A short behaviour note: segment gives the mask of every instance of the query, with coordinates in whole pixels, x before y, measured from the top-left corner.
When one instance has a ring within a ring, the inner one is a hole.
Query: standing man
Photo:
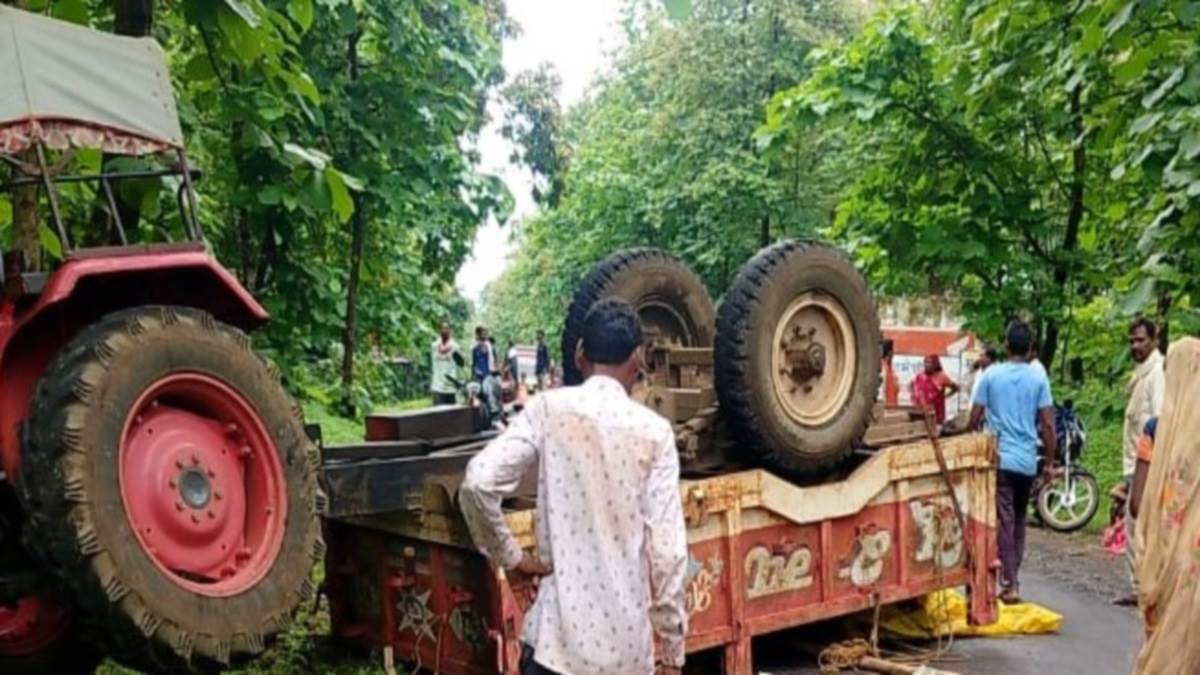
[[[542,577],[535,603],[524,618],[522,675],[593,675],[600,673],[651,675],[656,672],[654,638],[658,637],[662,662],[657,673],[678,675],[683,665],[687,618],[684,591],[687,561],[686,534],[679,492],[679,464],[673,431],[663,418],[628,398],[638,375],[642,337],[639,319],[629,304],[611,297],[597,302],[586,316],[575,360],[587,380],[580,386],[548,391],[533,398],[513,424],[469,463],[459,498],[463,515],[477,545],[495,563],[517,577]],[[523,551],[511,533],[501,510],[501,501],[515,492],[522,477],[536,466],[538,473],[536,525],[537,553]]]
[[[885,338],[882,343],[882,367],[885,407],[895,407],[899,405],[899,383],[893,366],[894,350],[894,340]]]
[[[1129,401],[1126,410],[1124,424],[1123,473],[1127,494],[1132,494],[1133,480],[1137,465],[1138,443],[1149,420],[1160,414],[1165,393],[1165,382],[1164,359],[1157,347],[1157,329],[1155,323],[1144,317],[1139,317],[1131,325],[1128,336],[1130,352],[1135,364],[1128,386]],[[1116,600],[1117,605],[1133,606],[1137,603],[1136,548],[1135,543],[1136,523],[1135,512],[1128,509],[1128,500],[1125,517],[1126,557],[1130,569],[1131,593]]]
[[[998,544],[1003,574],[1001,600],[1009,604],[1019,603],[1019,569],[1024,555],[1026,522],[1031,488],[1037,472],[1038,430],[1044,450],[1043,473],[1049,478],[1055,454],[1055,437],[1053,407],[1048,380],[1026,361],[1031,348],[1032,334],[1028,324],[1013,321],[1008,328],[1006,338],[1008,360],[987,369],[976,391],[971,414],[971,428],[980,430],[985,414],[989,427],[998,438],[999,468],[996,480],[997,490]]]
[[[495,354],[486,328],[478,325],[475,330],[476,343],[472,350],[472,375],[475,381],[482,383],[484,379],[490,376],[495,369]]]
[[[960,388],[944,371],[939,356],[935,354],[929,354],[924,361],[924,371],[916,376],[911,386],[912,399],[915,404],[921,406],[927,405],[933,408],[936,420],[939,425],[944,424],[946,416],[946,398],[958,392]]]
[[[439,329],[439,336],[434,340],[431,351],[431,391],[434,405],[454,405],[456,401],[457,386],[448,378],[456,375],[458,364],[455,359],[462,360],[457,343],[453,338],[451,325],[448,320],[442,320]]]
[[[536,376],[538,389],[543,390],[547,388],[551,365],[548,347],[545,342],[545,330],[537,330],[537,344],[535,374]]]

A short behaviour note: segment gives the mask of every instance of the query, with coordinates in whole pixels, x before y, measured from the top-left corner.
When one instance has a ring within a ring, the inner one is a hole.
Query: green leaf
[[[312,0],[288,0],[288,14],[297,24],[303,32],[307,32],[312,26],[314,19],[314,10]]]
[[[663,0],[666,11],[669,17],[675,21],[682,21],[688,18],[692,12],[692,0]]]
[[[332,167],[326,167],[324,174],[325,180],[330,192],[332,206],[340,221],[345,223],[353,215],[355,207],[354,201],[347,186],[342,174]]]
[[[1152,92],[1143,97],[1142,102],[1143,107],[1148,109],[1154,106],[1168,94],[1184,77],[1185,69],[1182,65],[1175,68],[1167,78]]]
[[[1186,160],[1191,160],[1200,155],[1200,131],[1193,130],[1188,133],[1180,140],[1179,150]]]
[[[1133,10],[1137,4],[1138,0],[1132,0],[1123,6],[1105,27],[1105,35],[1110,38],[1128,23]]]
[[[262,52],[263,45],[260,37],[252,26],[246,22],[226,5],[219,6],[217,17],[219,28],[229,46],[244,66],[253,63]]]
[[[46,223],[40,223],[38,227],[38,235],[41,246],[49,255],[55,259],[62,259],[63,255],[62,243],[57,234]]]
[[[1128,316],[1140,313],[1149,303],[1155,295],[1156,279],[1147,275],[1142,277],[1135,287],[1121,298],[1120,307],[1121,313]]]
[[[83,25],[87,25],[90,20],[90,12],[86,0],[57,0],[52,7],[51,14],[56,18],[78,24]]]
[[[1154,52],[1147,47],[1130,52],[1125,60],[1113,68],[1114,79],[1121,84],[1134,80],[1144,74],[1154,56]]]
[[[206,53],[198,53],[187,62],[183,69],[183,79],[193,82],[201,82],[214,79],[215,75],[210,58]]]
[[[1200,1],[1194,0],[1184,4],[1177,12],[1178,17],[1183,24],[1190,27],[1195,24],[1200,17]]]
[[[225,6],[229,8],[251,28],[258,28],[261,23],[259,16],[249,4],[243,0],[224,0]]]
[[[1191,64],[1186,80],[1178,87],[1177,94],[1193,103],[1200,102],[1200,60]]]
[[[1133,135],[1139,135],[1156,125],[1163,116],[1162,112],[1155,112],[1143,115],[1135,120],[1130,127],[1130,133]]]
[[[298,74],[287,73],[284,77],[293,90],[306,98],[314,104],[320,105],[321,99],[320,93],[315,84],[307,73],[302,72]]]
[[[297,158],[310,165],[317,171],[325,171],[330,161],[330,156],[316,149],[310,148],[305,148],[290,142],[284,144],[283,149],[285,153]]]
[[[1094,23],[1089,23],[1084,29],[1077,46],[1080,56],[1086,56],[1095,52],[1102,46],[1104,39],[1104,34],[1100,27]]]

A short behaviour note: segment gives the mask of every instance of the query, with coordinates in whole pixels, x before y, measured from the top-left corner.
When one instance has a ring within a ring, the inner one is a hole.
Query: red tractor
[[[322,553],[318,451],[306,436],[298,408],[281,387],[277,369],[252,351],[247,333],[267,321],[266,311],[209,253],[196,217],[197,203],[163,51],[151,40],[116,37],[0,6],[0,161],[0,183],[40,209],[62,248],[61,261],[48,272],[28,270],[25,255],[5,252],[0,303],[0,673],[89,672],[103,653],[134,667],[158,671],[214,670],[252,658],[288,625],[295,609],[315,592],[310,575]],[[123,223],[122,185],[149,180],[176,187],[178,213],[168,212],[159,228]],[[137,156],[138,170],[111,171],[130,162],[106,161],[99,170],[70,175],[74,155],[99,151],[109,158]],[[91,205],[91,224],[65,222],[65,198]],[[175,243],[149,243],[151,232],[174,233]]]

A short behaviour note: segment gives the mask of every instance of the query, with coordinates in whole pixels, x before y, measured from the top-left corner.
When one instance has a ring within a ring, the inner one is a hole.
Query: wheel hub
[[[205,474],[201,471],[196,469],[185,469],[180,474],[178,481],[180,496],[185,505],[193,509],[203,509],[210,501],[212,497],[212,486]]]
[[[854,384],[857,355],[853,328],[845,309],[835,298],[823,293],[812,292],[800,294],[792,301],[777,321],[772,344],[771,370],[776,398],[789,417],[800,424],[811,426],[823,425],[835,417],[849,401]]]
[[[780,346],[784,351],[790,377],[798,384],[803,385],[812,379],[821,377],[825,373],[826,363],[826,349],[824,345],[814,340],[817,328],[809,328],[806,332],[800,325],[794,325],[793,330],[793,335]]]
[[[65,632],[68,622],[66,612],[58,604],[40,595],[29,595],[19,598],[15,604],[10,606],[0,605],[0,655],[24,656],[38,652],[48,647]]]
[[[120,455],[121,494],[125,512],[145,553],[175,583],[201,594],[220,597],[235,594],[249,588],[266,574],[281,548],[286,505],[286,487],[274,442],[247,401],[224,383],[202,374],[174,374],[155,383],[143,394],[127,420]]]

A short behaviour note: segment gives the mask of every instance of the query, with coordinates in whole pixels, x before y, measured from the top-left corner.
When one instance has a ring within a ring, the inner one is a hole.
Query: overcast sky
[[[561,101],[565,109],[579,100],[595,76],[605,67],[612,52],[621,43],[620,30],[617,24],[620,0],[507,0],[508,12],[522,28],[521,35],[504,43],[503,66],[510,77],[546,61],[553,63],[562,79]],[[537,209],[530,194],[531,178],[527,170],[508,164],[512,148],[499,134],[499,125],[504,113],[494,102],[490,107],[492,122],[481,135],[482,171],[501,176],[516,199],[516,209],[513,217],[503,228],[491,221],[479,231],[474,242],[472,256],[459,272],[456,285],[466,297],[478,301],[483,288],[503,271],[511,252],[510,238],[513,228]]]

